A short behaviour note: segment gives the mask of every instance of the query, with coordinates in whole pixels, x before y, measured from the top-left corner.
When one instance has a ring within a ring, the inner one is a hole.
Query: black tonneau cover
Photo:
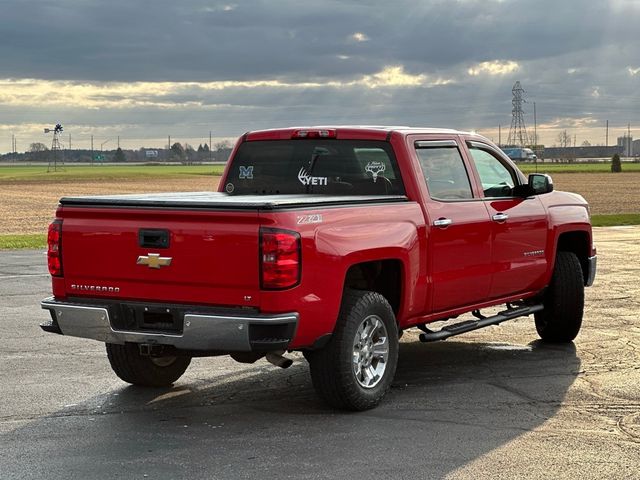
[[[182,192],[174,193],[136,194],[98,196],[64,197],[59,200],[62,206],[105,207],[176,208],[249,210],[254,209],[274,210],[279,209],[361,204],[383,203],[407,201],[407,197],[403,195],[334,196],[330,195],[303,194],[281,195],[230,195],[219,192]]]

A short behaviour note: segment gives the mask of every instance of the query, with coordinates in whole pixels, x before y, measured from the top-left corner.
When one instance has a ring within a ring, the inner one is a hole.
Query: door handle
[[[452,224],[452,220],[448,218],[439,218],[433,222],[433,225],[437,227],[443,228],[448,226]]]
[[[497,213],[492,216],[492,220],[498,222],[503,222],[507,220],[508,219],[508,215],[504,213],[500,212],[498,213]]]

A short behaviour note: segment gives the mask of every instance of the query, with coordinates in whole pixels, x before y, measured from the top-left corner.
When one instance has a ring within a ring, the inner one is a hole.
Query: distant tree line
[[[223,141],[215,144],[212,150],[207,143],[201,144],[196,148],[187,143],[182,144],[178,142],[172,144],[170,149],[146,148],[141,148],[137,150],[130,150],[119,148],[114,150],[102,151],[94,150],[92,159],[92,151],[87,149],[63,149],[62,154],[65,162],[73,163],[78,162],[90,163],[115,162],[119,163],[132,162],[178,162],[186,164],[191,164],[212,161],[226,161],[231,153],[231,146],[229,142]],[[45,144],[40,142],[35,142],[30,144],[28,151],[23,153],[11,153],[0,155],[0,161],[31,162],[44,162],[48,161],[51,151]]]

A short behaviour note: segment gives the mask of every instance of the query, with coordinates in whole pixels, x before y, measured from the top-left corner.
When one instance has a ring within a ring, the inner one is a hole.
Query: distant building
[[[640,156],[640,140],[633,140],[632,143],[632,152],[633,156]]]
[[[582,158],[586,159],[591,158],[610,158],[616,153],[623,156],[623,146],[611,146],[607,147],[603,146],[578,146],[574,147],[545,147],[543,154],[544,161],[570,161]]]
[[[617,145],[624,148],[621,155],[626,156],[633,156],[633,137],[626,135],[617,138]]]

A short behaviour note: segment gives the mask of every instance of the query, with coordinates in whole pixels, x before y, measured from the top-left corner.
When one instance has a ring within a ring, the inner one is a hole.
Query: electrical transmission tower
[[[57,124],[53,129],[45,128],[43,132],[48,133],[53,132],[53,137],[52,142],[51,153],[49,157],[49,160],[47,172],[54,172],[60,170],[64,170],[64,160],[60,143],[59,136],[62,134],[63,128],[61,124]]]
[[[520,82],[517,80],[512,89],[513,98],[512,103],[513,107],[512,112],[512,120],[508,138],[507,144],[511,146],[516,146],[525,147],[530,144],[524,120],[524,112],[522,106],[522,104],[526,102],[523,97],[524,90],[521,86]]]

